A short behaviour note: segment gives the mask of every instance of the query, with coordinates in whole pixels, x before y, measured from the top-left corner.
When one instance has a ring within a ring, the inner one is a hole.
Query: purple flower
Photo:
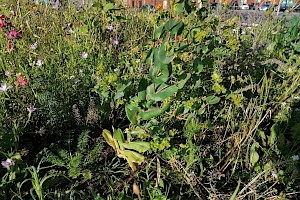
[[[114,29],[112,25],[108,25],[110,26],[107,26],[107,28],[110,32],[111,31]]]
[[[27,111],[30,113],[34,112],[35,110],[36,112],[36,108],[35,108],[31,106],[29,107],[27,107]]]
[[[13,74],[9,71],[6,71],[5,74],[7,76],[11,76]]]
[[[5,161],[2,161],[1,164],[3,168],[8,168],[13,165],[14,165],[14,162],[10,159],[9,158]]]
[[[120,42],[116,39],[113,39],[112,42],[114,45],[118,45],[119,43]]]
[[[0,88],[0,92],[5,92],[10,89],[14,87],[12,86],[7,86],[7,84],[6,83],[2,83]]]
[[[88,53],[86,52],[82,52],[80,55],[80,56],[82,59],[86,59],[88,57]]]

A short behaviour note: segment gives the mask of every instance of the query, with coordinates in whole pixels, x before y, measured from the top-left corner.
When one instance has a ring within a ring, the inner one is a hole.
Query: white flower
[[[35,50],[37,47],[37,42],[36,42],[29,47],[33,50]]]
[[[71,34],[75,32],[74,30],[70,29],[66,32],[69,34]]]
[[[80,56],[82,59],[86,59],[88,57],[88,53],[86,52],[82,52],[80,55]]]
[[[300,100],[300,97],[299,96],[295,96],[294,99],[295,100]]]
[[[37,60],[36,64],[39,68],[41,65],[42,67],[43,61],[39,59],[40,60]]]
[[[276,180],[278,178],[278,174],[273,171],[272,170],[272,175]]]
[[[293,161],[298,161],[299,159],[299,155],[294,155],[291,157]]]
[[[10,89],[14,87],[12,86],[7,86],[6,83],[2,83],[0,88],[0,92],[5,92]]]

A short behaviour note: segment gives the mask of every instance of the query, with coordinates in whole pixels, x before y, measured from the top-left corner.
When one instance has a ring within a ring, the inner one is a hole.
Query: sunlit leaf
[[[115,129],[113,133],[113,138],[118,141],[118,142],[121,147],[122,145],[125,141],[123,133],[121,130],[122,129]]]
[[[142,153],[148,151],[150,149],[150,145],[149,142],[137,141],[133,142],[125,143],[123,144],[124,148],[134,150],[140,153]]]
[[[119,149],[116,144],[114,139],[110,131],[106,129],[104,129],[102,133],[102,135],[107,143],[116,151]]]

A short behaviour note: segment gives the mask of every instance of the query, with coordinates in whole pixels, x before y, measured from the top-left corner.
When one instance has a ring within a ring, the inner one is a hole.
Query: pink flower
[[[24,85],[28,84],[28,80],[22,75],[20,73],[17,77],[17,85],[26,86]]]
[[[4,21],[0,19],[0,28],[2,28],[5,24],[5,22]]]
[[[9,39],[15,39],[19,38],[19,32],[18,32],[15,30],[11,30],[9,34],[7,35],[6,33],[6,37]]]

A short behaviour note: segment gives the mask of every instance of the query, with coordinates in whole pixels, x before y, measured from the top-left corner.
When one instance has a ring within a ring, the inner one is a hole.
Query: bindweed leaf
[[[160,63],[158,67],[157,65],[152,67],[149,72],[149,75],[151,79],[154,83],[159,84],[166,82],[169,78],[169,73],[168,66],[164,64]]]
[[[165,44],[163,43],[160,47],[158,51],[158,55],[154,55],[155,56],[155,60],[157,60],[157,56],[158,56],[158,59],[164,64],[168,64],[172,61],[174,57],[174,53],[172,53],[166,54]]]
[[[158,116],[165,112],[167,110],[168,110],[171,104],[170,102],[165,104],[162,107],[158,108],[157,107],[151,108],[146,111],[142,112],[142,110],[139,114],[139,116],[144,120],[148,120],[150,119]]]
[[[161,113],[160,109],[158,108],[154,108],[147,110],[148,111],[140,112],[139,115],[143,120],[148,120],[155,117],[159,116]]]
[[[171,96],[178,91],[178,87],[174,85],[171,86],[165,85],[163,87],[159,87],[156,92],[155,90],[155,86],[156,85],[152,84],[147,87],[147,94],[149,98],[155,101],[161,101]]]

